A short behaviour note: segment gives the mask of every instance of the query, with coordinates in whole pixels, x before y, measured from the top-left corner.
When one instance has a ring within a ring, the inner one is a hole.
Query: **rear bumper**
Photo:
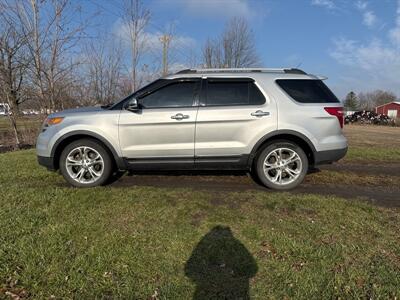
[[[318,151],[314,153],[314,164],[316,165],[327,164],[338,161],[346,155],[348,148],[346,147],[347,148],[338,149],[323,151]]]
[[[54,161],[52,157],[37,156],[37,158],[39,165],[46,167],[49,170],[55,170]]]

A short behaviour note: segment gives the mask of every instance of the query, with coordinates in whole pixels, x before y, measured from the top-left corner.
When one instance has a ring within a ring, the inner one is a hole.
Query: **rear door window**
[[[228,79],[208,79],[207,82],[207,87],[206,106],[223,106],[246,105],[260,105],[265,103],[265,98],[261,92],[252,80],[248,79],[234,79],[236,80]]]
[[[275,81],[288,95],[296,101],[302,103],[339,103],[339,100],[321,80],[305,79],[279,79]]]

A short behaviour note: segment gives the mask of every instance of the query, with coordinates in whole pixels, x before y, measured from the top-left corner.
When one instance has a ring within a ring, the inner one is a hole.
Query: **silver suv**
[[[319,78],[298,69],[188,69],[157,80],[117,103],[107,107],[82,108],[62,111],[49,115],[37,140],[38,163],[52,170],[60,170],[66,181],[77,187],[91,187],[106,184],[114,172],[128,170],[132,171],[155,170],[247,170],[260,183],[272,189],[287,190],[295,187],[302,182],[310,167],[339,160],[347,153],[347,141],[342,133],[343,119],[342,104]]]

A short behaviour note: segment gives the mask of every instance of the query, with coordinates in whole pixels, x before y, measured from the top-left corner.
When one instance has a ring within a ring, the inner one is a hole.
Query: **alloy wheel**
[[[85,146],[81,146],[75,148],[68,153],[65,163],[68,174],[73,180],[79,183],[84,184],[88,184],[96,182],[102,175],[104,171],[104,162],[103,158],[98,151],[90,147]]]
[[[285,185],[289,184],[293,182],[301,175],[302,167],[302,161],[298,153],[291,149],[287,148],[278,148],[271,151],[266,157],[263,164],[263,170],[265,175],[269,181],[275,184],[281,185]]]

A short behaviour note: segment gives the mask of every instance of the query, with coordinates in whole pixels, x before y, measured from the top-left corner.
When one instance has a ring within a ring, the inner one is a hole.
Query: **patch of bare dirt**
[[[400,177],[400,163],[394,162],[389,164],[385,163],[375,163],[377,164],[368,163],[360,164],[362,163],[339,162],[334,164],[328,165],[323,165],[318,168],[322,170],[339,171],[345,171],[354,172],[359,174],[372,175],[380,175],[393,176]]]
[[[196,190],[219,192],[232,192],[255,191],[276,192],[270,190],[255,183],[250,177],[243,173],[239,173],[234,175],[220,174],[217,176],[212,173],[208,175],[204,173],[194,173],[188,174],[173,173],[169,174],[158,174],[136,175],[125,176],[113,183],[113,187],[132,186],[144,186],[170,188],[188,188]],[[350,186],[345,184],[341,185],[327,185],[309,184],[303,183],[297,188],[291,191],[292,194],[315,194],[328,196],[329,195],[341,197],[348,199],[359,199],[368,201],[378,206],[391,207],[400,207],[400,187],[388,187]],[[215,204],[221,204],[221,199],[217,199]]]
[[[20,150],[30,149],[34,147],[34,145],[32,144],[20,144],[19,148],[13,145],[0,145],[0,153],[4,153],[13,151]]]

